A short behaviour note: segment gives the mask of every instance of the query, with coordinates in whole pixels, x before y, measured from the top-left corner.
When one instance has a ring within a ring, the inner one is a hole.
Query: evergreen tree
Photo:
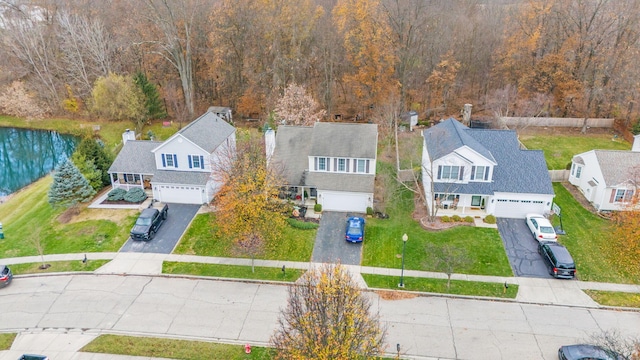
[[[112,163],[113,162],[111,154],[106,150],[103,144],[92,138],[85,138],[80,142],[72,159],[81,172],[90,183],[95,190],[98,190],[105,186],[110,185],[110,180],[108,170]],[[95,176],[94,171],[98,171],[98,176],[99,182],[93,180]],[[87,164],[86,162],[91,162],[91,164]]]
[[[144,95],[145,100],[146,116],[149,119],[158,119],[165,118],[167,115],[164,105],[160,98],[158,90],[155,84],[151,83],[143,72],[138,72],[134,75],[133,79]]]
[[[53,175],[53,182],[49,191],[49,203],[53,206],[69,207],[81,202],[88,202],[96,192],[90,185],[77,168],[69,159],[58,166]]]

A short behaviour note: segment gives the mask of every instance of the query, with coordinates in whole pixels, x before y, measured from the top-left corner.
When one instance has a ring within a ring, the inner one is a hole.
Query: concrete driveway
[[[316,238],[312,255],[312,262],[327,263],[335,263],[339,262],[346,265],[360,265],[362,248],[362,243],[350,243],[345,240],[346,221],[349,216],[363,216],[360,215],[342,212],[323,212]],[[366,231],[365,233],[365,242],[366,240]]]
[[[498,218],[497,223],[499,232],[503,241],[510,264],[515,276],[529,277],[552,278],[542,257],[537,251],[538,242],[534,238],[526,224],[524,219],[518,219]]]
[[[181,204],[169,204],[168,216],[165,222],[160,228],[153,239],[149,241],[134,241],[130,237],[120,250],[120,252],[132,252],[155,253],[170,254],[173,250],[184,232],[189,225],[199,209],[201,205]]]

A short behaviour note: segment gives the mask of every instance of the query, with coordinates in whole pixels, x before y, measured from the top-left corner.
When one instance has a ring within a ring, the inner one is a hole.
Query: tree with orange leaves
[[[640,276],[640,245],[640,164],[631,168],[628,183],[633,187],[633,191],[632,195],[627,197],[628,201],[623,211],[616,212],[613,217],[614,223],[613,235],[611,238],[612,246],[609,248],[616,253],[611,257],[620,266],[635,275]]]
[[[261,253],[262,247],[276,240],[285,224],[284,205],[278,198],[279,184],[284,183],[276,171],[267,167],[266,158],[263,141],[260,137],[248,135],[239,137],[236,149],[228,149],[229,154],[220,157],[220,161],[213,164],[212,175],[216,181],[223,184],[216,196],[214,203],[217,210],[216,217],[220,236],[233,240],[236,247],[236,251],[246,256],[253,258]]]

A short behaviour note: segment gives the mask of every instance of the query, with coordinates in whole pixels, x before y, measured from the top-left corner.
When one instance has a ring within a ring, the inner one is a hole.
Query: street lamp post
[[[403,245],[402,256],[402,260],[401,275],[400,282],[397,287],[404,288],[404,283],[403,279],[404,271],[404,261],[406,244],[408,237],[406,233],[402,236]]]

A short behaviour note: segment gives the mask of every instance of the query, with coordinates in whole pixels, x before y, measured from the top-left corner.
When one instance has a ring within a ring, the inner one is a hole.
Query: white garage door
[[[544,201],[536,200],[527,200],[505,199],[497,199],[497,203],[495,209],[495,217],[514,218],[520,218],[524,219],[528,213],[535,213],[544,214],[545,210],[545,206]]]
[[[343,193],[337,192],[321,192],[323,211],[359,212],[365,214],[368,203],[368,194],[363,194]]]
[[[202,188],[193,186],[181,186],[163,185],[159,185],[160,195],[160,201],[166,203],[198,204],[202,204]]]

